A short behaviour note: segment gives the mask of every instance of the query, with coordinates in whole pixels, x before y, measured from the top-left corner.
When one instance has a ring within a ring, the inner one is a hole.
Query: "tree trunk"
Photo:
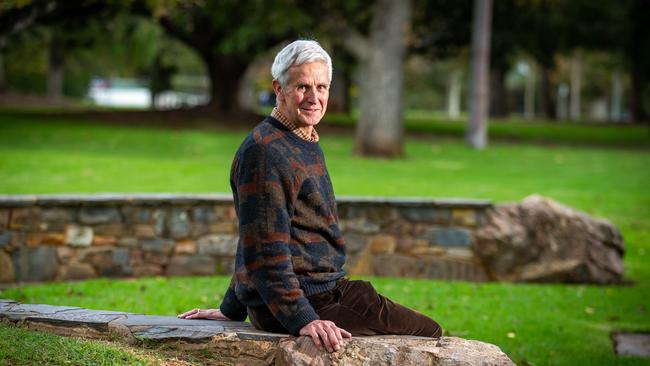
[[[246,70],[247,62],[242,62],[233,56],[225,55],[216,55],[212,52],[202,53],[203,62],[205,62],[210,82],[210,93],[208,107],[218,113],[223,114],[233,114],[242,110],[237,103],[237,99],[239,87],[239,83]]]
[[[332,80],[329,97],[328,108],[328,112],[341,113],[349,113],[349,79],[344,72],[334,70]]]
[[[570,75],[570,111],[569,115],[571,120],[579,120],[581,116],[581,85],[582,71],[583,65],[582,54],[578,51],[576,51],[571,60]]]
[[[62,46],[57,37],[53,36],[50,42],[48,50],[47,86],[47,97],[54,100],[60,99],[63,95],[64,59]]]
[[[7,89],[6,77],[4,59],[4,53],[2,47],[0,47],[0,94],[4,93]]]
[[[506,81],[505,81],[507,69],[498,68],[493,68],[490,74],[490,102],[489,115],[497,117],[506,117],[509,113],[508,99],[506,87]]]
[[[462,84],[461,79],[461,71],[457,69],[454,69],[449,73],[448,84],[447,109],[448,117],[452,119],[457,119],[460,117],[461,99]]]
[[[541,87],[542,105],[542,109],[544,113],[546,118],[550,120],[554,120],[557,118],[556,111],[555,102],[553,98],[553,92],[550,77],[550,73],[549,68],[545,66],[541,66]]]
[[[361,113],[358,125],[357,123],[355,152],[360,155],[392,158],[403,156],[402,94],[403,88],[403,63],[406,50],[405,39],[411,16],[411,0],[379,0],[375,5],[371,27],[370,39],[365,60],[361,61],[360,94],[360,105]]]
[[[470,118],[468,122],[466,133],[466,142],[472,147],[476,149],[482,149],[486,147],[487,143],[487,125],[489,94],[489,72],[490,52],[492,0],[475,0],[474,5],[472,47],[472,84],[470,112]]]
[[[610,118],[612,121],[619,122],[622,120],[622,111],[623,89],[623,83],[621,73],[619,69],[615,69],[612,74],[612,94],[611,99]]]
[[[641,65],[644,61],[642,60],[632,60],[633,63],[631,76],[632,78],[631,108],[632,120],[637,123],[646,121],[648,116],[645,109],[643,96],[646,88],[647,87],[645,71],[645,66]]]
[[[525,93],[524,100],[524,117],[528,120],[534,119],[535,115],[535,101],[536,79],[535,77],[536,73],[536,69],[533,63],[529,62],[528,65],[528,73],[526,77]]]

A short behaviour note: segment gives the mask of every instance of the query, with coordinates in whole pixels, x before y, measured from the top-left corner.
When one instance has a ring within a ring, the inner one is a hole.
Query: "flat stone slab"
[[[646,333],[624,333],[622,332],[613,334],[614,345],[616,354],[626,356],[650,357],[650,334]]]
[[[249,323],[230,321],[198,320],[186,320],[171,316],[153,316],[112,311],[92,310],[75,307],[25,304],[10,300],[0,300],[0,321],[10,322],[20,326],[66,336],[119,340],[132,344],[140,342],[162,343],[185,352],[199,351],[204,357],[206,353],[220,365],[370,365],[396,365],[405,366],[426,364],[431,365],[515,365],[497,346],[482,342],[453,337],[432,338],[401,336],[356,337],[345,340],[342,349],[334,353],[318,350],[309,337],[292,337],[287,334],[270,333],[254,329]]]

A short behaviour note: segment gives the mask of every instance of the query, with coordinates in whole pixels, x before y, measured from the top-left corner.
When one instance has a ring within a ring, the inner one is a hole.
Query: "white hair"
[[[286,87],[288,80],[288,70],[293,66],[297,66],[308,63],[319,61],[324,62],[328,68],[329,82],[332,80],[332,62],[330,56],[321,46],[318,42],[311,40],[297,40],[284,47],[276,56],[271,68],[271,72],[273,79],[278,81],[282,87]]]

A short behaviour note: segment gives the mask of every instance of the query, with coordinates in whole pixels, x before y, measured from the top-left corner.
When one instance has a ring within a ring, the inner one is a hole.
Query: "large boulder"
[[[624,270],[623,263],[624,245],[620,231],[606,220],[593,218],[586,214],[539,195],[531,195],[518,204],[497,205],[488,215],[487,221],[476,233],[473,251],[479,257],[490,277],[495,280],[504,281],[555,282],[608,284],[621,282]]]

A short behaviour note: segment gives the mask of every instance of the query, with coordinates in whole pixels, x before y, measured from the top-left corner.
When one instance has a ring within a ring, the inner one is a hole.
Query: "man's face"
[[[291,67],[288,71],[289,77],[286,87],[282,87],[278,81],[274,80],[273,85],[278,101],[278,107],[281,113],[298,127],[314,126],[319,123],[326,111],[329,94],[329,76],[328,69],[325,63],[321,62],[313,62]]]

